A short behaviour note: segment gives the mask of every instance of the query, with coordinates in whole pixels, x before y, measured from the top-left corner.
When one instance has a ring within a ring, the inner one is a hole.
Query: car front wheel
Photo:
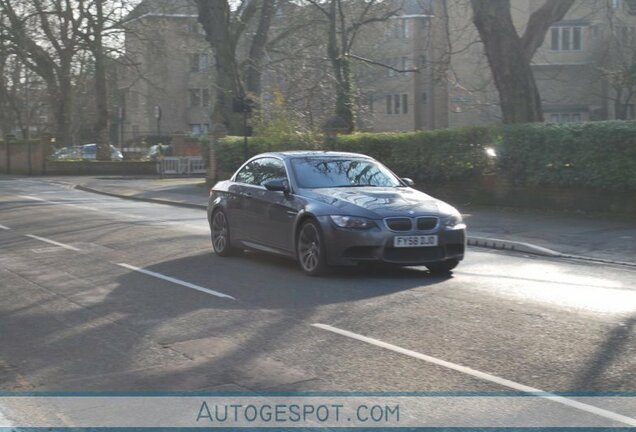
[[[211,238],[214,252],[219,256],[223,257],[231,255],[234,251],[230,243],[230,232],[227,218],[223,210],[218,210],[213,213],[211,224]]]
[[[452,270],[459,264],[459,260],[455,259],[452,259],[444,261],[430,264],[426,265],[431,274],[437,274],[435,275],[446,274]]]
[[[303,271],[307,274],[313,276],[323,275],[327,269],[324,244],[320,230],[316,222],[312,220],[307,220],[301,226],[297,238],[297,252],[298,260]]]

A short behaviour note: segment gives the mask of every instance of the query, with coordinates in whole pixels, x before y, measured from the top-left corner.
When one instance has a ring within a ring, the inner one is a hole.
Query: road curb
[[[153,198],[142,197],[136,196],[131,196],[123,194],[105,191],[82,185],[74,185],[74,189],[92,193],[125,199],[130,200],[147,202],[166,205],[184,207],[184,208],[207,209],[207,205],[183,202]]]
[[[514,241],[491,238],[470,236],[468,238],[468,245],[493,249],[519,252],[552,257],[562,257],[563,254],[556,251],[529,243]]]
[[[506,251],[516,252],[554,258],[569,259],[633,267],[636,267],[636,263],[619,261],[608,259],[590,257],[566,254],[543,247],[529,243],[507,240],[474,236],[468,236],[467,243],[470,246]],[[176,206],[187,208],[202,209],[207,209],[207,205],[143,197],[126,195],[97,189],[83,185],[73,185],[74,189],[109,196],[130,200],[147,202],[165,205]]]
[[[529,243],[482,237],[468,236],[467,242],[469,246],[481,247],[491,249],[518,252],[547,257],[577,260],[633,267],[636,267],[636,263],[584,256],[561,253],[553,250]]]

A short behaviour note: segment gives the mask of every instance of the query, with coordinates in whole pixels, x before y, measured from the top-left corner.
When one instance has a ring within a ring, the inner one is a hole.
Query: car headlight
[[[445,226],[448,228],[454,228],[460,226],[458,225],[463,225],[463,219],[460,213],[454,213],[447,217],[445,221]]]
[[[343,228],[360,229],[370,229],[376,226],[375,221],[361,217],[349,216],[333,215],[329,218],[339,227]]]

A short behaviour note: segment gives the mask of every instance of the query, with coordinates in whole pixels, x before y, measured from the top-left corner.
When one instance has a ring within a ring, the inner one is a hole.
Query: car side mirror
[[[271,191],[275,191],[282,192],[286,194],[290,192],[289,184],[288,184],[287,180],[281,179],[273,179],[267,181],[261,184],[268,190]]]
[[[399,179],[407,186],[409,187],[413,187],[415,184],[415,183],[412,179],[408,178],[403,178]]]

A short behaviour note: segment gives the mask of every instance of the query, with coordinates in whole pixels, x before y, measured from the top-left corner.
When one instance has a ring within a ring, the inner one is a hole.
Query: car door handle
[[[250,198],[252,197],[252,194],[249,192],[242,192],[239,194],[243,197]]]

